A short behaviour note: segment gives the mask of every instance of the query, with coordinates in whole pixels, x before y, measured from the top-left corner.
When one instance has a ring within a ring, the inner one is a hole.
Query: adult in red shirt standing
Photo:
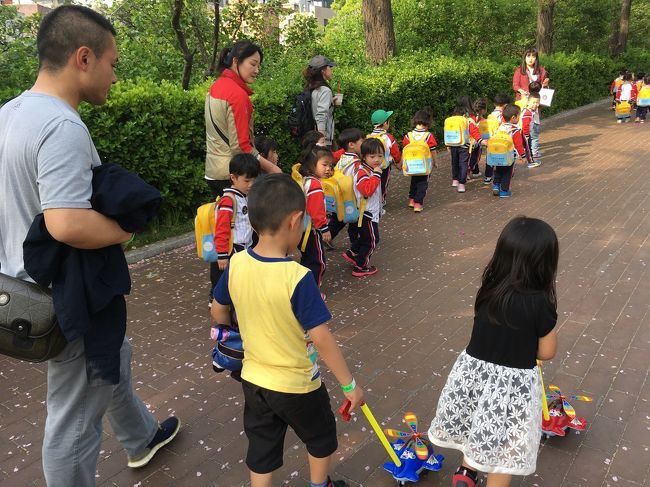
[[[517,67],[513,75],[512,86],[516,96],[516,100],[520,100],[522,96],[527,97],[529,90],[529,86],[531,82],[536,81],[541,83],[543,88],[548,87],[549,79],[545,70],[539,63],[539,58],[538,51],[534,48],[530,48],[524,53],[521,65]]]
[[[220,55],[218,70],[221,74],[211,86],[206,98],[205,107],[206,147],[205,178],[214,197],[220,196],[225,188],[230,186],[229,163],[233,156],[240,153],[250,153],[258,159],[262,170],[267,173],[282,172],[277,166],[259,154],[254,145],[253,108],[250,96],[253,92],[249,86],[256,80],[263,60],[263,54],[260,47],[248,40],[237,41],[232,47],[223,49]]]
[[[241,153],[250,153],[258,159],[261,170],[268,173],[281,172],[280,168],[261,155],[254,145],[253,106],[250,97],[253,92],[249,86],[256,80],[263,58],[263,53],[260,47],[248,40],[237,41],[232,47],[223,49],[220,54],[218,70],[221,74],[211,86],[205,101],[206,148],[205,177],[213,198],[221,196],[225,188],[230,187],[229,163],[234,156]],[[217,263],[210,263],[211,280],[210,301],[219,271]]]

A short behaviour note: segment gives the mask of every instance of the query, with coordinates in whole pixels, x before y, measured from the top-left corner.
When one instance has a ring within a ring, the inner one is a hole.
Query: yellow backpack
[[[404,175],[410,176],[430,175],[432,168],[432,156],[431,151],[426,142],[427,132],[421,133],[418,139],[415,132],[409,132],[407,136],[410,143],[404,147],[402,155],[403,171]]]
[[[630,117],[632,107],[630,103],[626,101],[623,101],[616,104],[615,112],[617,118],[626,118]]]
[[[513,139],[511,134],[505,131],[499,130],[488,139],[487,146],[487,164],[491,166],[510,166],[514,163],[515,157],[515,151]]]
[[[501,123],[498,117],[493,112],[488,115],[486,121],[488,125],[488,131],[490,136],[496,133],[500,127]],[[488,138],[489,140],[489,135]]]
[[[644,107],[650,106],[650,85],[643,85],[643,86],[639,91],[637,98],[637,103],[636,101],[637,106]]]
[[[479,131],[481,135],[481,139],[486,140],[490,138],[490,123],[488,119],[483,118],[479,121],[478,125]]]
[[[194,224],[196,245],[198,257],[207,262],[216,262],[218,259],[217,252],[214,241],[214,234],[216,223],[216,209],[221,197],[217,197],[215,201],[201,205],[197,210]],[[236,212],[236,200],[232,197],[233,205],[233,209],[230,226],[231,226],[231,235],[229,249],[229,253],[232,252],[234,241],[234,231]]]
[[[444,144],[451,147],[460,146],[464,146],[469,137],[467,118],[461,115],[457,115],[446,118],[444,122]]]
[[[384,160],[381,165],[381,169],[383,170],[389,167],[392,161],[392,157],[390,153],[390,149],[386,143],[385,137],[387,137],[386,132],[380,133],[374,133],[368,134],[366,138],[373,138],[377,139],[381,142],[384,149]]]

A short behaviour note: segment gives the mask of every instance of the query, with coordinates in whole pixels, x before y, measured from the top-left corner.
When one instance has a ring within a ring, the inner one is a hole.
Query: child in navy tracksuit
[[[390,127],[390,123],[389,119],[392,115],[394,111],[387,111],[379,109],[373,112],[371,119],[374,129],[368,137],[380,138],[384,146],[384,160],[381,165],[382,173],[381,185],[382,201],[382,206],[386,204],[387,191],[390,180],[391,164],[399,164],[401,161],[401,156],[399,148],[393,136],[388,131]]]
[[[254,233],[248,219],[247,202],[247,194],[260,171],[259,161],[250,154],[238,154],[233,157],[229,164],[231,186],[225,189],[223,195],[218,201],[215,211],[215,220],[214,241],[218,261],[210,267],[210,282],[216,285],[226,267],[232,254],[252,246],[254,238]]]
[[[434,136],[429,130],[432,120],[431,112],[427,110],[420,110],[414,114],[412,122],[414,129],[405,135],[402,144],[403,148],[415,141],[424,141],[431,151],[432,161],[432,167],[437,168],[437,159],[435,150],[437,146],[437,142]],[[411,176],[408,200],[408,205],[415,212],[421,212],[423,209],[423,201],[427,191],[430,175]]]
[[[365,137],[359,128],[349,128],[343,130],[340,134],[338,140],[339,146],[343,152],[341,152],[336,162],[335,169],[339,170],[344,176],[354,176],[361,163],[360,155],[361,145]],[[333,240],[340,232],[347,224],[339,220],[337,214],[331,214],[329,217],[329,227]],[[356,230],[348,226],[348,233],[353,239],[356,234]]]
[[[499,127],[498,132],[506,132],[512,136],[516,154],[523,158],[527,155],[524,144],[522,132],[517,126],[520,113],[520,109],[517,105],[509,104],[504,108],[503,113],[504,123]],[[515,162],[510,166],[497,166],[494,170],[494,183],[492,189],[494,195],[503,198],[507,198],[513,195],[510,189],[511,180],[514,170]]]
[[[461,193],[465,193],[465,185],[469,168],[470,152],[470,141],[468,137],[462,145],[447,147],[451,157],[452,179],[452,187],[457,188],[457,192]],[[472,111],[472,104],[469,96],[462,96],[458,98],[452,114],[454,116],[462,116],[467,119]]]
[[[382,209],[381,182],[382,169],[381,167],[384,160],[384,145],[380,140],[373,138],[368,138],[361,144],[361,156],[362,162],[355,175],[355,193],[359,207],[363,212],[362,223],[360,227],[354,226],[356,234],[352,240],[351,248],[342,254],[343,258],[353,266],[352,275],[356,277],[370,276],[378,272],[377,267],[369,265],[370,259],[379,241],[379,229],[378,225]]]
[[[473,179],[481,176],[479,165],[483,146],[487,143],[481,136],[479,125],[482,120],[484,120],[484,116],[487,110],[487,101],[484,99],[478,99],[473,104],[473,111],[470,115],[468,121],[468,130],[471,137],[472,149],[469,160],[469,173]]]
[[[496,94],[493,101],[495,105],[494,109],[487,117],[490,134],[491,135],[496,132],[504,121],[502,113],[505,106],[511,103],[511,98],[505,94]],[[485,176],[483,182],[485,186],[491,184],[493,178],[494,168],[486,164],[485,171]]]
[[[520,125],[525,144],[528,157],[528,168],[538,167],[542,163],[539,159],[539,153],[533,153],[533,145],[539,148],[539,143],[534,141],[535,134],[539,135],[539,130],[534,128],[536,123],[535,120],[536,114],[539,108],[540,97],[539,93],[530,92],[528,97],[527,106],[521,112],[520,121]],[[535,158],[535,154],[537,154],[537,159]]]
[[[325,199],[320,179],[331,177],[333,159],[331,151],[327,148],[313,144],[306,148],[300,156],[301,165],[299,171],[303,178],[303,189],[306,196],[306,213],[311,224],[304,229],[309,233],[303,236],[301,247],[305,237],[307,238],[305,249],[301,249],[301,258],[300,263],[311,270],[317,284],[320,288],[326,268],[326,259],[323,245],[324,241],[329,242],[331,238],[325,208]]]

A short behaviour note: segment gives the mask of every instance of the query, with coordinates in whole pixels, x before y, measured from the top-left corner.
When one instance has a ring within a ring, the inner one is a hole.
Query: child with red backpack
[[[424,109],[415,113],[412,122],[414,129],[405,135],[402,144],[404,150],[410,143],[422,143],[426,144],[430,151],[431,159],[431,166],[437,168],[436,152],[437,142],[434,136],[429,130],[432,120],[432,116],[429,110]],[[427,191],[430,174],[425,175],[415,175],[411,177],[408,199],[408,205],[415,213],[423,211],[423,201]]]

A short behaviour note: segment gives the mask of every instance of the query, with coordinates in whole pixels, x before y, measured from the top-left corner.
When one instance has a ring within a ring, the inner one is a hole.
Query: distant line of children
[[[626,70],[622,70],[619,75],[612,83],[610,87],[610,93],[613,95],[612,108],[615,112],[618,124],[630,122],[632,116],[632,112],[635,111],[635,123],[645,123],[648,110],[650,106],[650,75],[646,75],[642,72],[635,74]]]

